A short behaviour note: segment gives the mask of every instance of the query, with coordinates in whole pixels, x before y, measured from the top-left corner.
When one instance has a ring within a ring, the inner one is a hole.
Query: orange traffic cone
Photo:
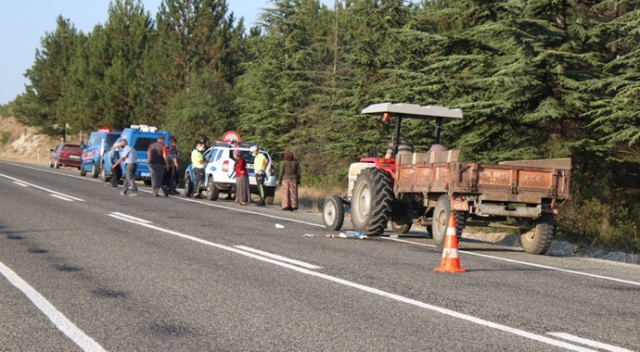
[[[454,215],[451,213],[448,223],[446,234],[444,247],[440,267],[434,269],[435,272],[440,272],[459,273],[466,272],[466,270],[460,267],[460,261],[458,253],[458,243],[456,229],[456,223]]]

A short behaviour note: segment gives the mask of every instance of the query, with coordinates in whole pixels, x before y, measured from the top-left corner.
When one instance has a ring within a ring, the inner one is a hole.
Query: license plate
[[[80,157],[76,155],[72,155],[71,154],[70,159],[77,159],[75,160],[80,159]]]
[[[142,172],[141,175],[141,177],[150,177],[150,173],[146,172]]]

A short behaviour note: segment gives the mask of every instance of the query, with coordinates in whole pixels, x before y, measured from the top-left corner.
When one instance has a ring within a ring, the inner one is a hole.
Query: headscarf
[[[288,151],[285,151],[284,154],[284,159],[290,161],[292,161],[294,157],[292,152]]]
[[[433,144],[430,148],[428,152],[437,152],[446,151],[446,147],[440,144]]]

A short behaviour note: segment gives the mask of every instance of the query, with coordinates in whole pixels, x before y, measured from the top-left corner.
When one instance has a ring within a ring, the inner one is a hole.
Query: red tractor
[[[443,248],[448,218],[452,214],[456,217],[457,232],[460,237],[467,221],[475,226],[517,227],[526,231],[520,237],[526,253],[543,254],[548,250],[556,229],[554,217],[566,200],[570,199],[569,190],[571,170],[571,158],[556,159],[505,161],[497,165],[459,162],[460,151],[456,150],[415,153],[400,149],[400,127],[404,118],[435,119],[435,143],[438,143],[443,119],[462,119],[462,110],[444,107],[403,104],[382,103],[369,106],[363,110],[361,114],[378,115],[387,118],[393,118],[395,125],[392,139],[395,158],[366,157],[350,166],[347,196],[330,196],[325,199],[323,210],[323,221],[326,227],[332,230],[339,230],[343,224],[345,211],[349,211],[354,229],[368,236],[382,235],[389,224],[395,233],[407,233],[414,222],[427,226],[437,246]]]

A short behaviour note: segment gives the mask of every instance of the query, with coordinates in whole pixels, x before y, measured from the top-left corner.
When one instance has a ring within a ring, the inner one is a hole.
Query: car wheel
[[[100,171],[100,167],[94,163],[92,166],[91,176],[94,178],[98,178],[99,176]]]
[[[185,197],[189,198],[192,197],[193,193],[193,183],[191,180],[190,174],[187,172],[185,175],[185,183],[184,187],[185,191]]]
[[[276,188],[274,187],[265,187],[265,204],[268,205],[273,205],[274,203],[275,194]]]
[[[213,181],[213,177],[209,176],[207,185],[206,194],[206,199],[214,201],[218,200],[219,196],[219,190],[215,185]]]
[[[107,174],[105,169],[104,166],[101,168],[100,175],[100,179],[104,182],[108,182],[112,176]]]

